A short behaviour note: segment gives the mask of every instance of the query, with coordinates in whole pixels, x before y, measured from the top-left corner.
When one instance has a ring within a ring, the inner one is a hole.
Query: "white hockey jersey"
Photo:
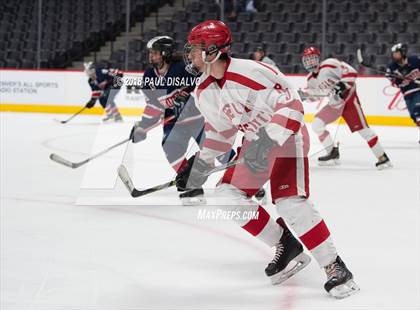
[[[287,79],[277,68],[257,61],[243,59],[229,58],[224,76],[221,80],[217,80],[213,77],[205,74],[201,78],[200,83],[195,90],[196,105],[206,119],[206,137],[200,157],[211,163],[217,155],[227,152],[235,141],[238,130],[243,131],[245,140],[253,140],[259,137],[256,134],[260,128],[265,127],[267,134],[281,146],[290,136],[300,131],[303,124],[304,110],[299,96]]]
[[[340,81],[346,84],[348,89],[354,89],[355,83],[357,76],[357,71],[353,67],[346,63],[337,59],[333,58],[329,58],[321,62],[318,73],[310,73],[307,77],[307,90],[308,95],[332,95],[332,91],[334,86]]]

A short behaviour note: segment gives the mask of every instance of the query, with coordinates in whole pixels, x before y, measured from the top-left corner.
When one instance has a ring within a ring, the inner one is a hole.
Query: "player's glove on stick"
[[[347,89],[347,88],[346,84],[342,82],[338,82],[334,87],[334,91],[336,95],[340,97],[342,100],[345,96],[345,93]]]
[[[208,163],[203,160],[193,155],[183,167],[179,171],[176,177],[176,184],[177,188],[181,190],[201,188],[203,184],[208,180],[208,176],[204,174],[212,168]]]
[[[140,123],[135,123],[135,124],[132,129],[129,137],[133,143],[137,143],[142,141],[146,139],[147,135],[147,132],[138,124]]]
[[[386,70],[385,77],[390,80],[392,84],[398,84],[402,82],[404,78],[403,76],[398,70],[392,71],[389,68]]]
[[[244,157],[244,161],[250,170],[255,173],[259,172],[264,171],[268,168],[268,155],[273,146],[277,143],[271,139],[264,128],[261,128],[257,134],[259,138],[251,142],[249,146],[246,150]]]
[[[89,109],[93,107],[94,107],[95,104],[97,100],[96,98],[93,98],[84,106]]]

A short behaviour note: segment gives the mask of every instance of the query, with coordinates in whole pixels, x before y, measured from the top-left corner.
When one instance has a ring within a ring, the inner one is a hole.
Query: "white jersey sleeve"
[[[330,95],[335,85],[339,82],[344,82],[349,89],[354,86],[357,75],[357,71],[347,63],[338,60],[334,58],[329,58],[321,62],[318,72],[309,74],[307,78],[307,91],[309,95]]]
[[[283,145],[286,140],[292,135],[298,132],[304,122],[304,112],[302,103],[296,90],[283,74],[279,71],[275,72],[259,68],[255,70],[253,76],[255,80],[261,82],[266,88],[258,92],[258,97],[262,104],[264,104],[270,108],[269,112],[271,120],[264,126],[268,135],[280,145]]]
[[[298,132],[303,124],[303,107],[298,94],[282,73],[274,67],[255,61],[232,58],[227,70],[222,80],[216,81],[213,77],[204,75],[195,93],[197,106],[206,119],[206,137],[200,157],[210,162],[218,154],[228,151],[235,139],[237,131],[241,130],[245,134],[244,138],[248,140],[254,140],[258,138],[257,132],[264,127],[270,137],[281,146],[292,135]]]
[[[238,130],[223,113],[220,109],[220,90],[216,83],[216,81],[213,77],[203,74],[200,79],[200,82],[195,89],[193,94],[197,107],[205,119],[205,137],[202,148],[200,152],[200,158],[213,165],[216,157],[229,151],[232,147],[235,141]]]

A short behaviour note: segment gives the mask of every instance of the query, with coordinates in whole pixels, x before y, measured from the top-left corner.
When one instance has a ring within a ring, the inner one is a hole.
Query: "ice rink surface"
[[[345,126],[338,127],[337,138],[341,143],[342,164],[338,167],[318,167],[314,155],[311,160],[311,198],[328,224],[341,256],[353,273],[361,289],[358,294],[343,300],[329,298],[323,288],[326,277],[313,259],[308,267],[280,286],[272,286],[264,274],[264,268],[273,256],[271,250],[228,220],[197,220],[198,207],[184,207],[179,204],[175,191],[169,190],[133,200],[118,179],[115,189],[97,190],[80,188],[94,186],[97,179],[108,180],[110,175],[115,178],[114,162],[124,154],[120,152],[110,154],[104,161],[74,170],[59,165],[49,160],[49,153],[55,152],[77,162],[88,156],[93,149],[109,145],[128,136],[129,124],[100,126],[100,116],[80,116],[66,126],[53,122],[54,115],[1,113],[1,309],[78,309],[378,309],[419,309],[419,240],[420,198],[418,129],[411,127],[374,127],[394,165],[392,170],[376,171],[375,160],[367,146],[357,134],[351,134]],[[137,186],[151,186],[174,176],[160,149],[161,129],[155,129],[144,143],[129,146],[124,159]],[[119,134],[110,137],[110,141],[98,142],[98,130],[110,130],[114,126]],[[321,148],[316,139],[312,139],[313,154]],[[267,209],[274,214],[275,208],[269,204]],[[56,115],[64,120],[68,115]]]

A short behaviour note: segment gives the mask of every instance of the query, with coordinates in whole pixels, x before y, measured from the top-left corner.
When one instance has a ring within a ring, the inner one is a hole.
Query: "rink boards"
[[[74,70],[36,70],[0,69],[0,111],[54,113],[74,113],[90,99],[90,88],[87,82],[87,77],[82,71]],[[375,125],[414,126],[409,118],[403,97],[398,89],[391,86],[389,81],[385,78],[380,76],[362,76],[357,79],[358,93],[369,123]],[[143,113],[145,102],[144,97],[139,89],[129,88],[124,85],[116,98],[116,102],[124,115],[139,116]],[[325,99],[315,102],[305,102],[306,121],[311,121],[315,112],[325,103]],[[306,75],[288,75],[290,79],[296,88],[304,88],[306,83]],[[142,76],[142,72],[126,72],[125,77],[132,79],[138,79]],[[102,114],[103,110],[98,106],[84,112],[88,114]]]

